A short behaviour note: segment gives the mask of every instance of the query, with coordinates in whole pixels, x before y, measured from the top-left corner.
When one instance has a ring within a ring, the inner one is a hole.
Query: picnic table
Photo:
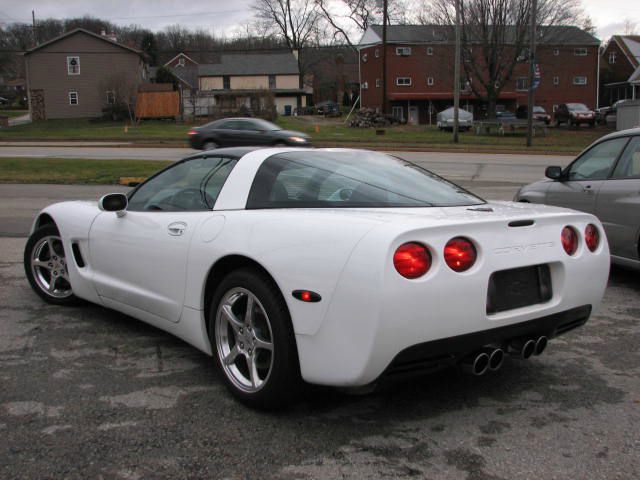
[[[475,135],[489,135],[493,129],[501,136],[505,134],[505,132],[514,133],[519,130],[527,130],[527,124],[526,120],[500,119],[494,119],[492,120],[483,120],[474,122]],[[543,122],[533,122],[533,136],[547,136],[547,125]]]

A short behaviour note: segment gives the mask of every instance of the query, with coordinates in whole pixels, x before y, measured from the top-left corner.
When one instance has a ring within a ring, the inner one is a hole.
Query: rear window
[[[377,152],[353,151],[331,152],[309,151],[303,152],[297,151],[274,155],[263,162],[254,179],[247,203],[246,209],[277,208],[335,208],[465,206],[485,203],[482,199],[422,168],[409,162]]]
[[[581,111],[588,111],[588,109],[586,106],[586,105],[578,103],[569,103],[571,104],[567,104],[567,106],[570,110]]]

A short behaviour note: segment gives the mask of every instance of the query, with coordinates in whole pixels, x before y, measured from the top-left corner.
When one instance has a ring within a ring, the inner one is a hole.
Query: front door
[[[104,212],[98,216],[91,227],[89,249],[95,287],[99,295],[125,305],[132,306],[173,322],[179,321],[184,298],[188,249],[193,233],[204,215],[199,212],[142,212],[132,211],[119,218],[114,212]]]
[[[618,158],[627,142],[627,138],[618,138],[599,143],[579,157],[566,169],[564,180],[553,182],[547,192],[546,203],[596,214],[596,201],[597,195],[603,183],[609,175]]]
[[[597,197],[596,214],[602,222],[608,238],[612,255],[634,259],[638,259],[639,255],[638,243],[640,232],[640,137],[633,137],[629,143],[618,163],[611,178],[605,181],[600,189]]]
[[[94,285],[99,295],[121,304],[140,309],[175,323],[179,320],[184,300],[188,250],[198,225],[211,215],[211,211],[224,182],[236,163],[238,159],[212,155],[179,162],[142,185],[131,194],[126,212],[120,216],[113,212],[103,212],[93,222],[89,235],[89,255]]]
[[[419,114],[418,107],[416,106],[410,106],[408,109],[408,123],[411,125],[418,125],[419,123]]]

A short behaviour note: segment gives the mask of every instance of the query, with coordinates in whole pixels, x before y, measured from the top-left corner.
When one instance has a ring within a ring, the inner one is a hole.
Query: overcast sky
[[[89,15],[110,20],[114,23],[125,25],[133,23],[155,30],[160,30],[169,25],[177,23],[190,28],[204,28],[218,35],[232,34],[235,29],[251,20],[250,0],[104,0],[100,1],[92,0],[0,0],[0,25],[14,21],[31,22],[31,11],[35,10],[36,18],[44,18],[48,17],[61,18]],[[640,3],[636,0],[583,0],[584,7],[598,29],[598,36],[602,39],[606,39],[614,33],[623,33],[625,18],[635,23],[640,34]]]

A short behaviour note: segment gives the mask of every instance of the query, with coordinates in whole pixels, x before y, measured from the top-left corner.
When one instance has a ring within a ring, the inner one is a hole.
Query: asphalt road
[[[481,181],[519,183],[529,183],[544,177],[545,167],[549,165],[565,166],[572,160],[571,156],[511,154],[486,154],[449,152],[445,153],[435,152],[388,152],[419,164],[447,178],[458,181]],[[89,146],[57,146],[53,144],[46,146],[15,146],[11,144],[0,144],[0,157],[48,157],[71,158],[113,159],[163,160],[178,160],[198,151],[186,148],[139,148],[123,146],[117,147],[93,146],[90,142]]]
[[[552,341],[545,354],[527,361],[508,360],[500,371],[481,377],[469,377],[452,370],[412,380],[365,396],[351,396],[329,389],[312,389],[300,404],[284,412],[268,414],[248,410],[231,399],[210,359],[181,341],[129,317],[92,305],[66,309],[45,304],[29,289],[22,267],[23,238],[0,238],[0,478],[232,478],[323,479],[327,478],[530,479],[632,479],[640,477],[640,328],[640,281],[637,274],[614,269],[601,310],[582,328]],[[34,202],[45,202],[60,196],[95,196],[97,189],[49,189],[24,187]],[[487,197],[505,194],[486,183]],[[6,191],[0,194],[0,206],[12,193]],[[16,218],[31,215],[26,207]]]

